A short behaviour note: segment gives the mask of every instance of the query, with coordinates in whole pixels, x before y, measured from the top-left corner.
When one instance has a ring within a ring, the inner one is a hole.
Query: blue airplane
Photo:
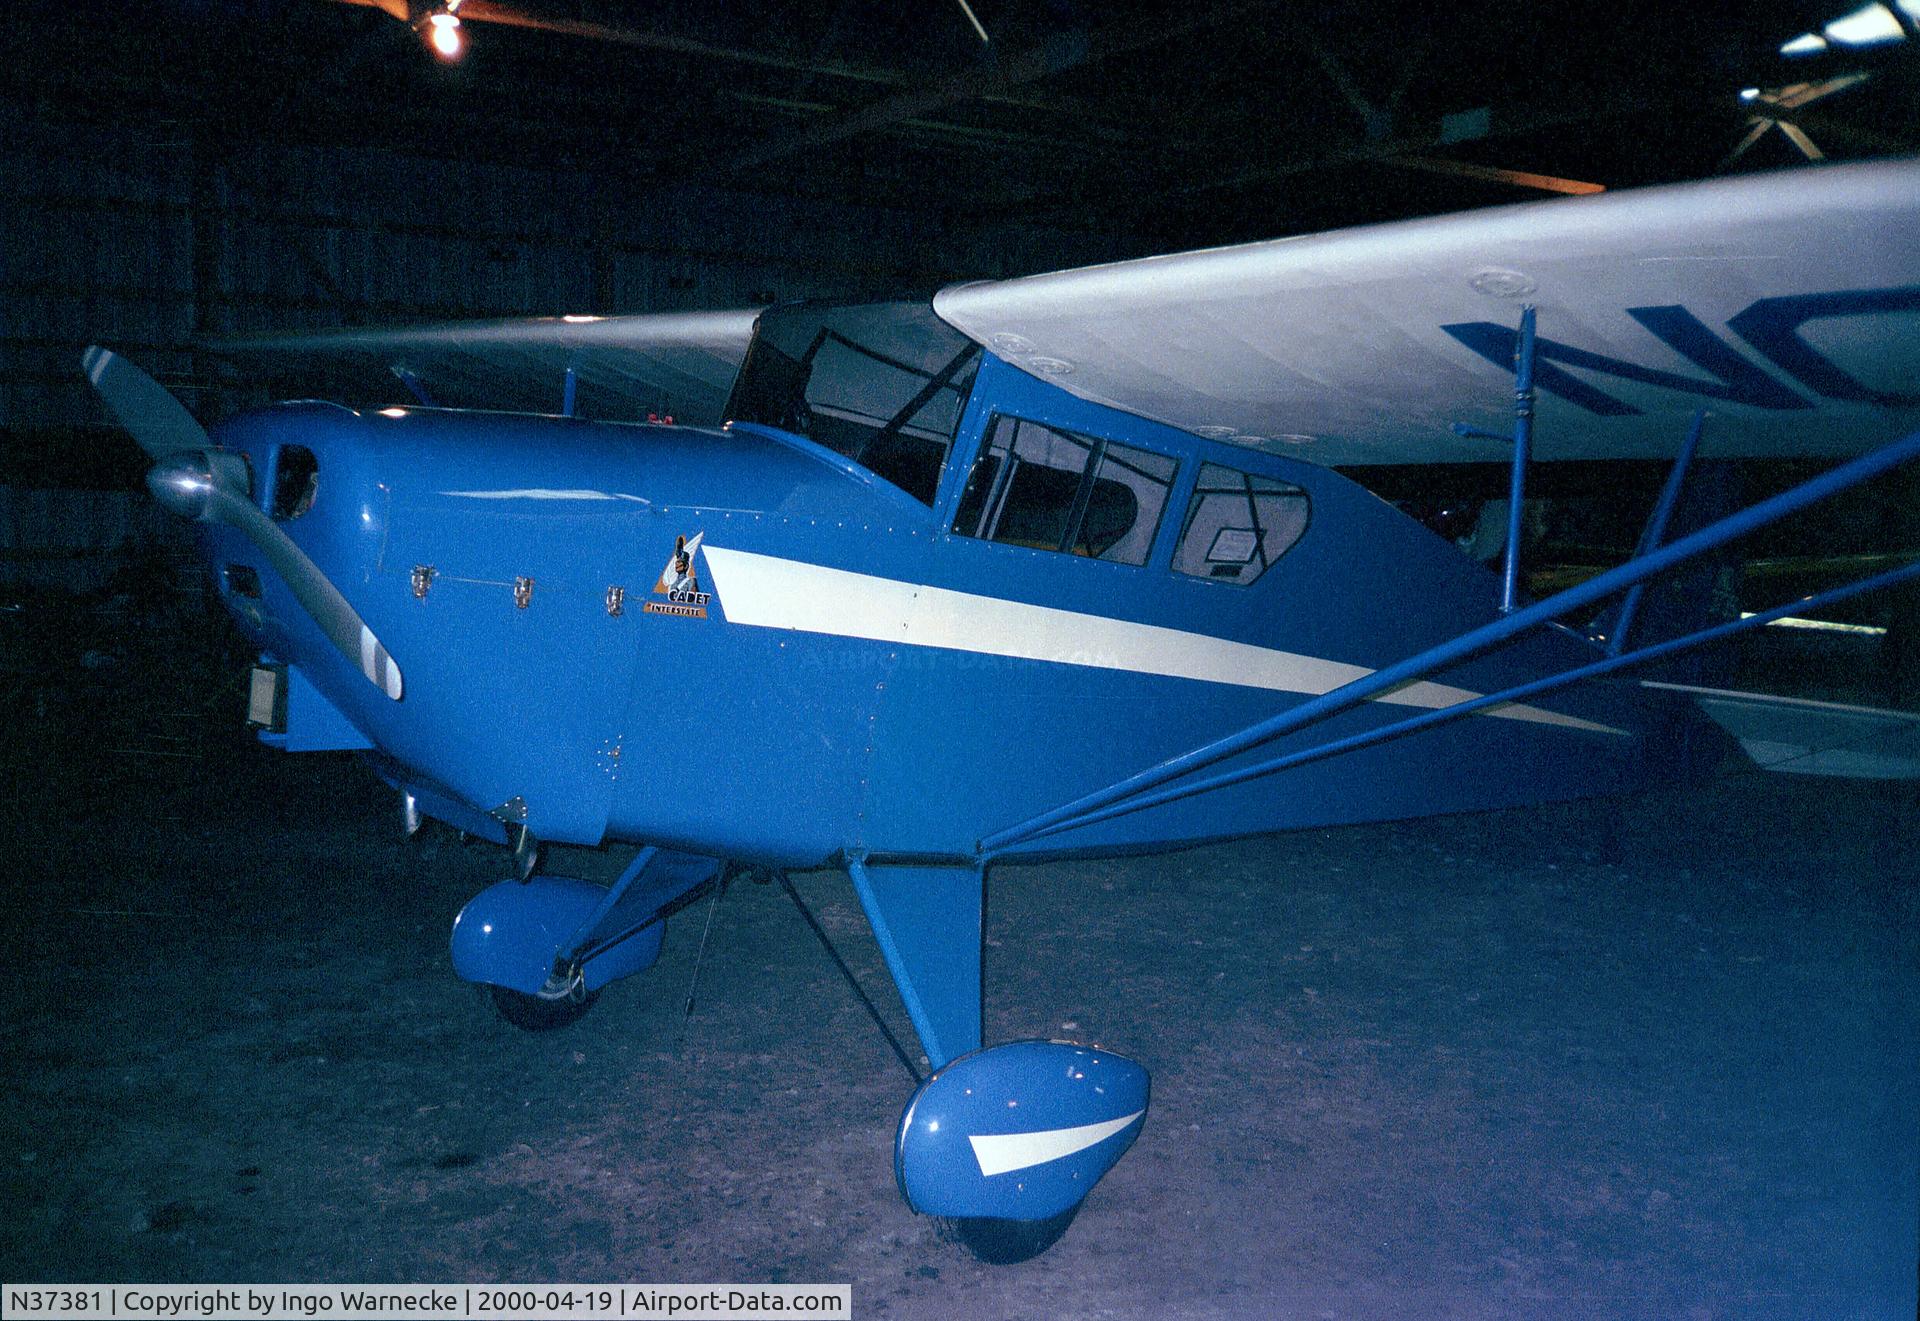
[[[982,1041],[982,908],[986,870],[998,862],[1162,850],[1226,837],[1621,792],[1701,774],[1737,738],[1790,768],[1885,776],[1920,775],[1915,717],[1706,689],[1657,667],[1787,613],[1721,621],[1665,584],[1741,536],[1920,455],[1920,163],[1899,160],[1588,197],[947,289],[929,300],[345,332],[225,346],[297,376],[342,363],[376,367],[410,401],[385,407],[297,401],[235,416],[210,434],[154,379],[106,348],[86,352],[89,378],[153,461],[153,495],[199,528],[223,600],[260,653],[249,712],[266,740],[290,750],[357,749],[399,791],[410,830],[429,815],[512,850],[513,874],[469,902],[452,931],[452,964],[524,1028],[557,1028],[658,957],[666,917],[737,873],[837,866],[849,873],[929,1066],[902,1114],[893,1151],[902,1196],[989,1261],[1044,1251],[1143,1129],[1150,1099],[1146,1070],[1099,1045]],[[1633,559],[1541,602],[1523,597],[1520,528],[1529,471],[1539,459],[1658,457],[1672,469]],[[1490,567],[1336,469],[1350,465],[1492,459],[1510,465],[1502,562]],[[1704,457],[1822,455],[1838,465],[1802,486],[1739,512],[1714,511],[1690,477]],[[611,887],[542,872],[541,842],[635,849]],[[1910,563],[1793,605],[1799,614],[1920,575]],[[653,421],[588,420],[622,405]]]

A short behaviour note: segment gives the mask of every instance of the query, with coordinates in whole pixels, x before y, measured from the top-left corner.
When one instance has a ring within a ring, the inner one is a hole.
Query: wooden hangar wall
[[[1100,257],[1091,237],[1034,227],[956,228],[925,214],[680,184],[645,189],[566,169],[546,170],[349,146],[209,145],[186,128],[59,125],[0,115],[0,583],[88,591],[105,583],[128,545],[179,544],[182,532],[144,497],[142,456],[109,421],[78,367],[82,347],[97,341],[128,353],[208,420],[251,402],[196,345],[229,334],[498,316],[636,312],[734,306],[801,297],[861,296],[1077,264]]]

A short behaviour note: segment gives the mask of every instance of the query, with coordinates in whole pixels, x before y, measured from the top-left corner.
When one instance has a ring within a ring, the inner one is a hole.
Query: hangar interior
[[[8,491],[0,570],[12,583],[97,589],[112,572],[112,547],[169,535],[138,497],[141,468],[76,371],[78,348],[100,340],[131,354],[205,418],[326,384],[221,360],[208,346],[257,333],[499,317],[744,307],[797,298],[919,294],[954,283],[1570,194],[1914,150],[1920,143],[1913,5],[1893,3],[1833,14],[1819,4],[1650,6],[1620,16],[1575,6],[1470,4],[1429,25],[1367,5],[1000,5],[839,3],[820,10],[676,4],[459,4],[455,59],[433,50],[435,7],[401,0],[174,0],[114,16],[39,2],[16,7],[4,32],[5,266],[0,271],[0,489]]]
[[[1896,1314],[1914,1275],[1916,923],[1911,792],[1736,781],[1678,805],[1649,800],[1222,846],[1155,868],[1064,865],[1047,882],[1093,896],[1081,930],[1026,888],[996,898],[1001,943],[1105,944],[1104,963],[992,973],[1007,1030],[1126,1033],[1122,1000],[1156,1018],[1160,1077],[1226,1090],[1243,1045],[1294,1097],[1272,1123],[1176,1098],[1164,1123],[1196,1144],[1139,1157],[1121,1210],[1043,1274],[997,1276],[956,1258],[893,1204],[878,1149],[897,1078],[779,896],[753,889],[721,920],[745,954],[689,1018],[669,993],[564,1045],[481,1035],[443,970],[445,914],[499,869],[488,848],[449,836],[408,852],[380,785],[343,762],[291,767],[248,744],[237,716],[245,661],[194,577],[186,532],[145,496],[145,461],[88,389],[78,358],[95,341],[123,349],[207,421],[308,386],[238,370],[221,341],[298,330],[537,315],[606,315],[926,293],[943,285],[1553,197],[1920,151],[1920,2],[1604,6],[1465,0],[1437,15],[1352,0],[1303,7],[1266,0],[836,0],[814,6],[570,0],[161,0],[110,9],[23,0],[0,28],[0,682],[14,716],[5,809],[25,865],[6,924],[24,958],[5,1021],[24,1103],[0,1122],[0,1186],[24,1212],[0,1236],[5,1278],[385,1278],[612,1277],[852,1279],[894,1314],[1501,1315],[1789,1316]],[[1749,650],[1742,665],[1813,696],[1920,708],[1919,599],[1911,591]],[[1759,546],[1751,609],[1814,589],[1828,569],[1920,546],[1920,477],[1885,480],[1804,529]],[[1572,563],[1640,526],[1661,472],[1566,465],[1539,478]],[[1367,480],[1386,499],[1440,506],[1497,493],[1505,470],[1488,464],[1446,476],[1382,469]],[[841,876],[812,891],[863,972],[882,975]],[[756,1068],[792,1070],[793,1127],[753,1117]],[[1277,871],[1310,878],[1230,943],[1251,887]],[[676,929],[661,978],[690,978],[699,927]],[[1186,1218],[1137,1263],[1158,1196]],[[1811,470],[1791,464],[1749,472],[1750,491],[1782,488]],[[1598,1001],[1617,1006],[1596,1041],[1574,1025]],[[1825,1170],[1791,1125],[1836,1143]],[[862,1077],[842,1089],[827,1057],[853,1055]],[[1581,512],[1629,490],[1632,517]],[[781,1017],[794,998],[821,1006],[805,1025]],[[1354,847],[1379,865],[1348,889]],[[1155,962],[1186,941],[1196,962]]]

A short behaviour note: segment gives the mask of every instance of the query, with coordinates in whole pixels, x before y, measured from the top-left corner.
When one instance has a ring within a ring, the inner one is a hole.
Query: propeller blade
[[[402,673],[385,647],[327,577],[285,532],[254,503],[240,478],[234,457],[212,449],[208,434],[176,398],[145,371],[112,351],[93,345],[83,354],[83,365],[90,380],[112,412],[156,463],[146,479],[150,490],[165,508],[187,519],[224,523],[242,532],[259,549],[335,647],[390,699],[400,700],[403,690]]]
[[[177,399],[145,371],[114,352],[96,345],[85,350],[81,361],[89,380],[112,412],[141,447],[155,460],[164,460],[176,453],[209,449],[208,434]]]
[[[243,532],[265,556],[336,648],[391,699],[398,701],[403,695],[402,672],[386,648],[332,583],[292,539],[249,498],[223,485],[217,487],[209,508],[213,517]]]
[[[146,480],[156,499],[170,511],[191,520],[223,523],[243,533],[259,549],[335,647],[390,699],[399,700],[403,693],[402,673],[389,652],[327,577],[275,521],[268,517],[216,462],[217,454],[201,450],[190,455],[177,454],[153,467]]]

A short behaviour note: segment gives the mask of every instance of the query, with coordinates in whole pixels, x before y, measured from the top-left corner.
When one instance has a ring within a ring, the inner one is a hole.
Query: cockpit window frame
[[[771,427],[819,445],[933,509],[966,415],[984,356],[980,346],[939,319],[927,301],[881,303],[804,303],[763,312],[726,407],[727,421]],[[885,413],[862,412],[851,403],[864,389],[886,393],[889,383],[881,374],[862,379],[842,367],[823,384],[845,386],[843,399],[815,397],[816,369],[821,353],[833,345],[890,373],[923,382],[909,395],[879,401],[894,405]],[[858,319],[864,312],[874,324],[873,342],[862,342],[833,318]],[[916,423],[948,391],[952,392],[950,420]]]
[[[1185,463],[1180,456],[1135,443],[1041,421],[1017,411],[995,410],[987,419],[947,527],[952,535],[969,540],[1133,568],[1149,566],[1165,526]],[[1057,473],[1070,479],[1073,488],[1066,502],[1058,506],[1059,525],[1037,540],[1007,533],[1007,503],[1015,480],[1021,472]],[[1119,487],[1135,497],[1132,515],[1124,529],[1095,547],[1089,519],[1103,487]],[[1017,454],[1023,428],[1031,428],[1044,436],[1044,443],[1077,446],[1086,456],[1073,468],[1024,460]],[[1128,470],[1159,492],[1157,504],[1148,510],[1129,484],[1104,476],[1109,465]],[[1148,470],[1147,460],[1166,465],[1164,474]],[[1121,556],[1109,553],[1131,542],[1136,548]],[[1007,434],[1003,445],[998,439],[1003,427]]]

